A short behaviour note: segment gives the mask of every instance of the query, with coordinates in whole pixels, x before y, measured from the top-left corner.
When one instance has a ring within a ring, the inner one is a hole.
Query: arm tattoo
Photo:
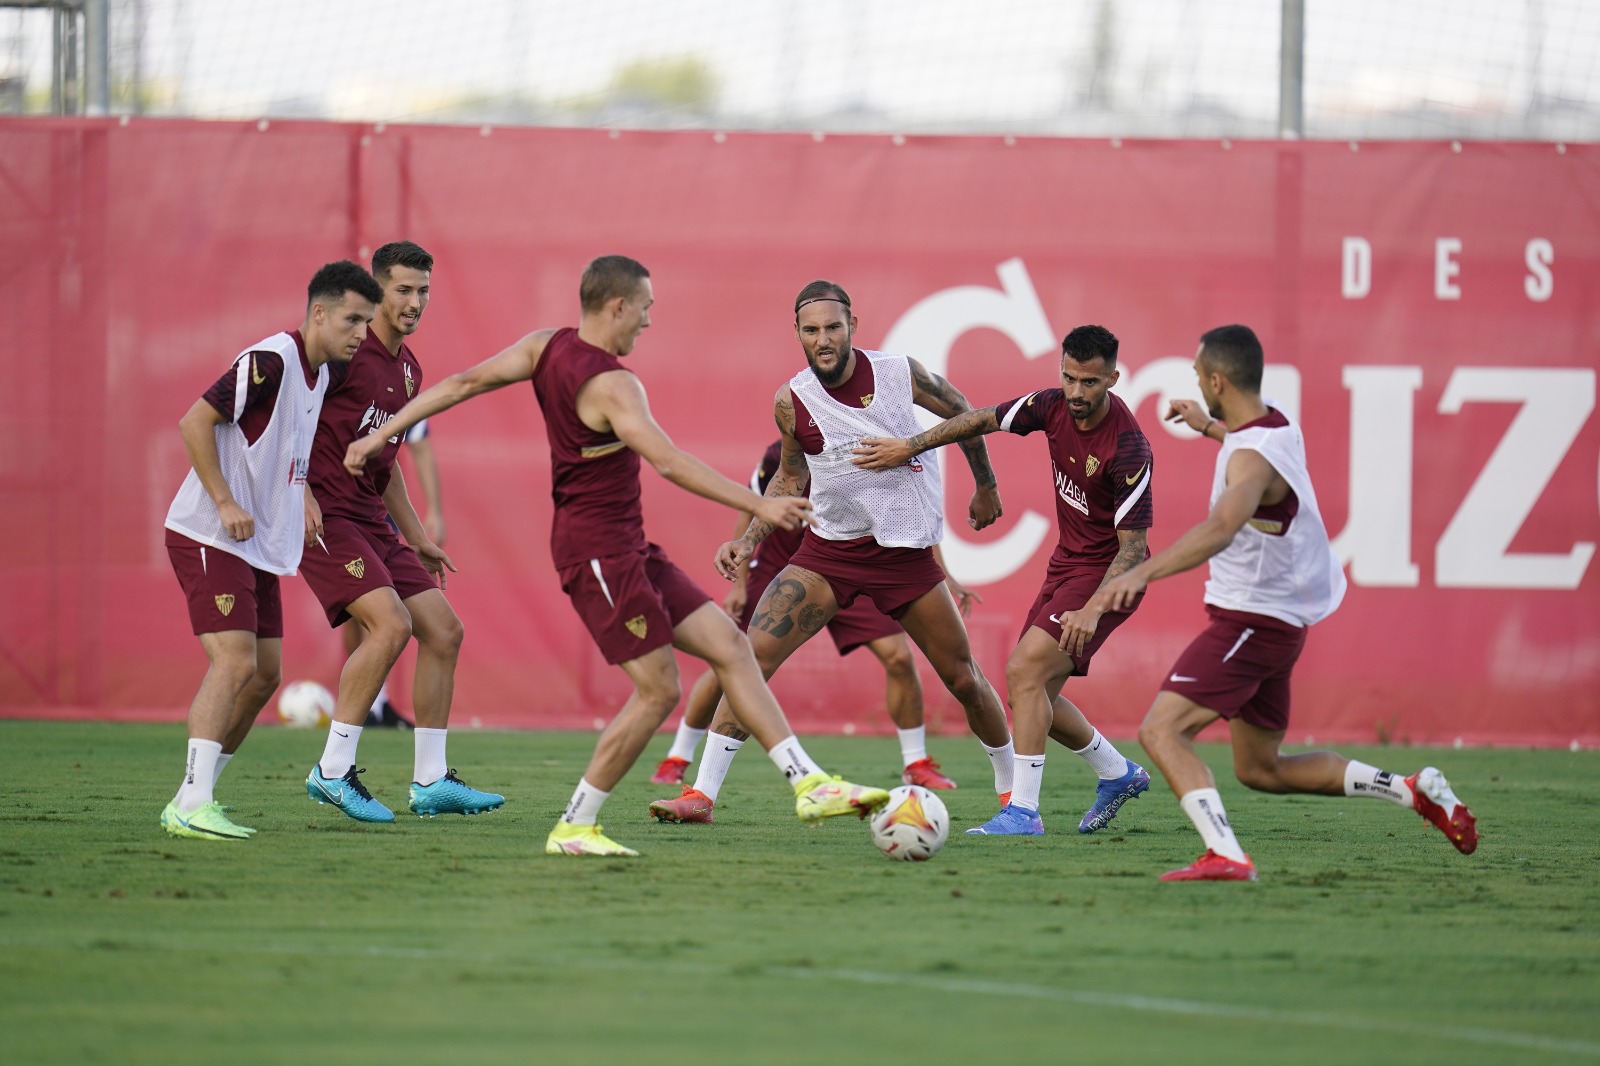
[[[1101,585],[1124,573],[1143,562],[1147,554],[1147,529],[1119,531],[1120,546],[1103,579]]]
[[[787,445],[794,440],[795,413],[792,397],[785,388],[775,403],[774,416],[785,445],[781,453],[780,465],[769,480],[764,495],[768,497],[803,496],[809,481],[809,471],[803,452],[795,449],[793,455]],[[743,537],[753,546],[760,544],[774,529],[773,525],[754,515]]]
[[[909,445],[919,451],[959,441],[978,488],[991,489],[996,488],[996,478],[989,460],[986,445],[979,437],[998,428],[994,407],[974,412],[964,395],[943,377],[930,372],[917,361],[911,359],[910,364],[916,403],[946,418],[945,422],[909,440]]]

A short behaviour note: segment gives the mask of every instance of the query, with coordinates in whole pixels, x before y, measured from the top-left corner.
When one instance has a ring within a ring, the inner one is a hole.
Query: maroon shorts
[[[912,603],[945,580],[945,575],[935,559],[931,548],[886,548],[867,538],[835,542],[818,537],[808,531],[789,564],[814,572],[828,581],[841,611],[849,607],[860,595],[865,594],[881,613],[897,620]]]
[[[557,569],[564,590],[607,662],[618,665],[672,643],[674,627],[711,598],[686,574],[673,564],[660,547],[650,542],[643,551],[603,557]]]
[[[1106,566],[1097,563],[1090,565],[1051,566],[1039,593],[1026,615],[1019,639],[1032,627],[1040,628],[1059,643],[1063,629],[1058,619],[1062,613],[1081,609],[1097,591],[1105,578]],[[1108,612],[1099,619],[1095,633],[1080,655],[1074,656],[1074,676],[1087,676],[1092,657],[1114,631],[1130,618],[1143,600],[1142,591],[1127,612]]]
[[[838,611],[826,627],[841,657],[880,638],[903,633],[901,626],[876,608],[872,602],[858,599],[847,608]],[[748,598],[739,623],[741,629],[748,630],[762,595],[758,592]]]
[[[260,639],[282,638],[284,632],[279,578],[220,548],[204,545],[168,529],[165,540],[173,569],[186,596],[193,632],[197,635],[229,631],[252,631]]]
[[[1206,609],[1212,623],[1183,651],[1162,687],[1228,719],[1238,718],[1263,730],[1282,732],[1288,728],[1290,705],[1290,675],[1306,641],[1306,629],[1268,616],[1224,609],[1208,604]]]
[[[362,522],[339,516],[324,516],[324,530],[321,541],[304,549],[299,570],[323,608],[331,626],[337,627],[350,618],[346,608],[366,593],[391,586],[402,601],[439,586],[434,576],[424,567],[413,549],[401,540],[390,526],[381,522]]]

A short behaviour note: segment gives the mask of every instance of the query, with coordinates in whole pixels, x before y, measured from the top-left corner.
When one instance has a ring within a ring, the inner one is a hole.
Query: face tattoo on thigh
[[[794,627],[793,608],[806,598],[806,589],[802,583],[790,577],[774,583],[764,596],[759,612],[752,618],[751,626],[778,638],[786,636]]]

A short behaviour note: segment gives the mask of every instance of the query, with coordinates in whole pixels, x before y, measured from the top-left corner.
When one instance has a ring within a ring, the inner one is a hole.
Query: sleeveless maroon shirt
[[[619,358],[580,339],[576,329],[568,327],[555,332],[535,367],[532,384],[545,419],[552,460],[552,497],[555,505],[551,537],[552,560],[558,569],[606,556],[644,550],[647,544],[642,519],[639,457],[612,432],[599,433],[585,426],[577,416],[576,399],[581,386],[597,374],[624,369]]]

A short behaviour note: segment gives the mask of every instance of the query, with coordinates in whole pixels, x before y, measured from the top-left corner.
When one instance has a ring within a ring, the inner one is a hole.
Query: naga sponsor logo
[[[1055,481],[1058,494],[1063,501],[1086,516],[1090,513],[1086,492],[1073,481],[1058,470],[1055,474]]]

